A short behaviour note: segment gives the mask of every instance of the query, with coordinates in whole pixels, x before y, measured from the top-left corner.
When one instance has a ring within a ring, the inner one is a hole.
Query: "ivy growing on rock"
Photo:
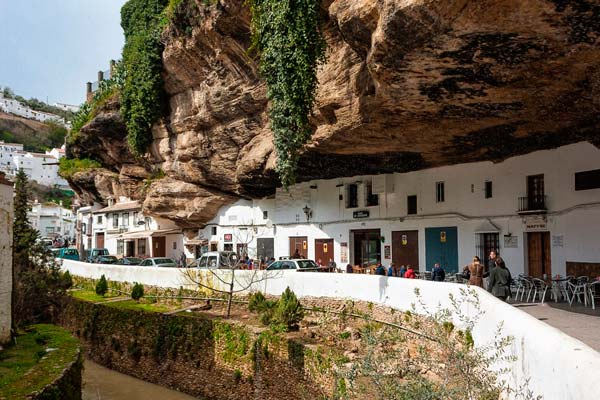
[[[164,12],[169,3],[169,0],[129,0],[121,10],[121,25],[124,31],[125,41],[122,56],[126,74],[121,94],[121,112],[127,127],[127,139],[132,152],[137,155],[143,154],[152,140],[151,127],[162,116],[165,105],[165,95],[162,76],[162,53],[164,45],[161,40],[161,35],[164,24]]]
[[[309,117],[315,101],[315,94],[318,82],[317,77],[317,66],[324,61],[326,45],[320,30],[320,1],[314,0],[247,0],[251,10],[252,24],[252,50],[258,53],[260,61],[260,71],[267,84],[267,96],[270,101],[269,116],[278,158],[276,169],[284,187],[295,184],[295,176],[300,150],[312,136],[312,129],[309,123]]]

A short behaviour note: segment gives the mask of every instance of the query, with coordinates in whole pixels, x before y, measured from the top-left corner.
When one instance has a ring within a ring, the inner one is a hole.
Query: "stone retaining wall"
[[[38,400],[82,400],[82,380],[83,360],[80,350],[77,353],[76,359],[67,365],[59,377],[53,382],[47,385],[41,390],[28,396],[27,399]]]

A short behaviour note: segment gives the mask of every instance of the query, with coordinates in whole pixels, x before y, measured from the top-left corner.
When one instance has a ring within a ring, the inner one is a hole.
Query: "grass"
[[[16,344],[0,352],[0,399],[10,399],[23,398],[27,395],[42,388],[57,378],[62,372],[66,365],[75,360],[78,348],[78,342],[65,330],[54,325],[40,324],[31,326],[16,338]],[[45,350],[51,348],[55,350],[49,352]]]
[[[165,304],[154,303],[138,302],[134,300],[126,300],[124,301],[116,302],[107,304],[107,306],[118,308],[126,309],[139,310],[147,312],[153,312],[160,313],[169,311],[174,310],[179,307],[174,305],[170,306]]]
[[[78,299],[87,301],[92,302],[100,302],[109,300],[112,298],[118,297],[118,294],[108,292],[105,296],[101,296],[96,294],[94,290],[75,290],[70,292],[72,296]]]

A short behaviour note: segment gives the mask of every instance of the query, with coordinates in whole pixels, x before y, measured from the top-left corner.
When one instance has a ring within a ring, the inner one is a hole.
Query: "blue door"
[[[435,263],[439,262],[446,272],[453,273],[458,272],[458,250],[457,227],[442,227],[438,228],[425,228],[426,250],[426,270],[431,271]]]

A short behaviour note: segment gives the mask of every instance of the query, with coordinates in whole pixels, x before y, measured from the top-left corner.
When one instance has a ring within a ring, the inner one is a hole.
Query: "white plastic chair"
[[[532,301],[536,300],[538,293],[540,296],[540,300],[543,305],[545,299],[546,293],[549,287],[549,286],[546,282],[541,279],[537,278],[533,278],[532,281],[532,288],[529,290],[533,290],[533,294]]]
[[[600,299],[600,281],[597,281],[587,284],[588,294],[591,303],[592,309],[595,309],[595,301],[596,299]]]
[[[570,307],[577,296],[577,302],[581,303],[581,297],[583,297],[583,302],[586,307],[587,305],[588,291],[586,282],[580,282],[578,278],[577,280],[571,280],[567,282],[567,286],[570,293],[569,303]]]

